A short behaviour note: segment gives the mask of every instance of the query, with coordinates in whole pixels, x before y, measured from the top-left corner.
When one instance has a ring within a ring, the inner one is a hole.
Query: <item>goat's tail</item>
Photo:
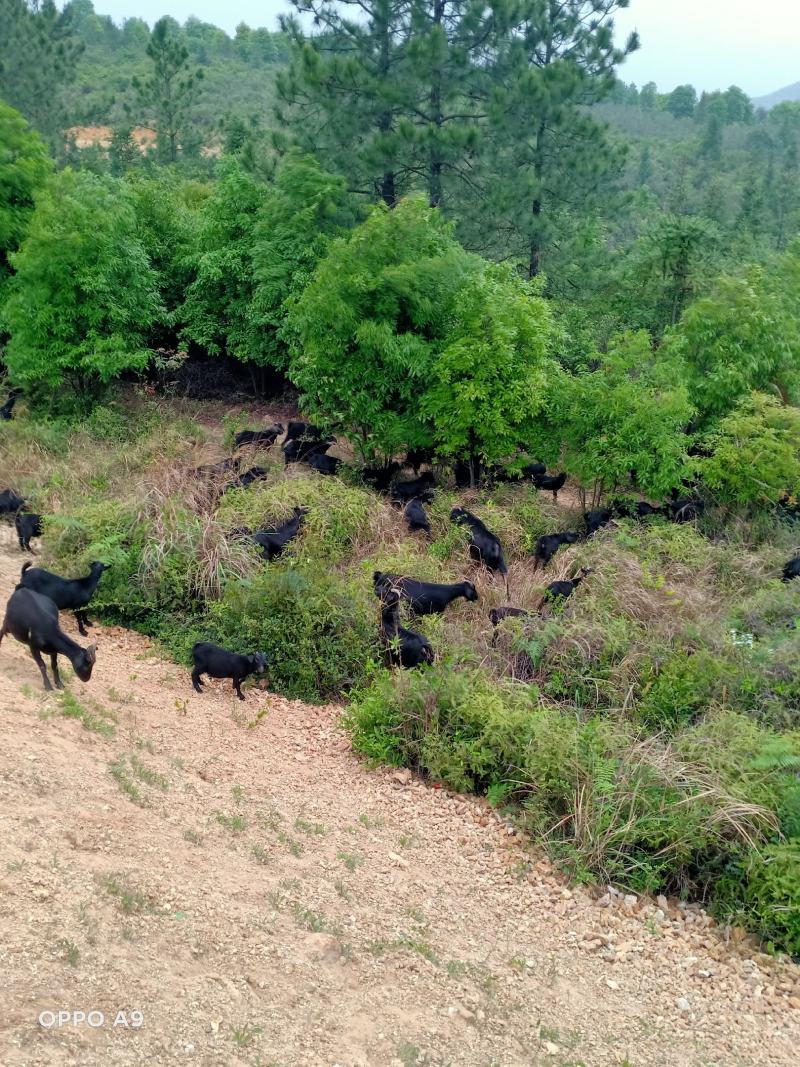
[[[23,565],[21,571],[21,576],[23,579],[27,570],[32,567],[31,561],[26,561]]]

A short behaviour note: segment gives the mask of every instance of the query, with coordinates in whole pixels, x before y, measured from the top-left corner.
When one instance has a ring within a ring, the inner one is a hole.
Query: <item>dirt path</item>
[[[0,1062],[4,1067],[184,1064],[339,1067],[567,1065],[796,1065],[800,1036],[800,971],[753,954],[746,944],[728,945],[701,913],[602,904],[568,888],[480,804],[425,787],[405,774],[364,769],[336,727],[336,708],[312,708],[251,689],[241,705],[222,682],[195,696],[185,671],[156,657],[145,638],[97,626],[98,665],[88,687],[72,679],[73,710],[41,691],[38,673],[26,650],[8,638],[0,648],[0,814],[3,846],[0,864]],[[10,593],[22,562],[5,527],[0,532],[0,606]],[[41,1026],[40,1013],[95,1012],[91,1020]]]

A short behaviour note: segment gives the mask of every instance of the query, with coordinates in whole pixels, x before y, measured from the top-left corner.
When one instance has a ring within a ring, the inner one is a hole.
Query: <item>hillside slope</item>
[[[796,102],[800,101],[800,81],[791,85],[782,88],[770,94],[757,98],[753,98],[753,103],[756,108],[761,108],[768,110],[777,105],[784,102]]]
[[[586,892],[565,888],[546,861],[528,849],[481,803],[428,788],[405,773],[365,769],[336,728],[337,708],[304,706],[251,688],[244,705],[233,699],[226,683],[212,683],[202,697],[192,693],[186,671],[158,658],[144,637],[98,626],[99,663],[88,687],[72,680],[73,705],[45,693],[26,649],[7,638],[0,649],[0,795],[5,860],[0,871],[0,952],[4,977],[0,998],[0,1061],[7,1067],[163,1064],[400,1065],[608,1065],[794,1064],[800,1035],[800,971],[790,964],[774,962],[734,935],[729,944],[703,913],[593,901]],[[4,604],[19,574],[20,557],[5,526],[0,529],[0,604]],[[39,1012],[103,1011],[105,1025],[42,1028]],[[139,1029],[112,1025],[118,1011],[143,1013]]]

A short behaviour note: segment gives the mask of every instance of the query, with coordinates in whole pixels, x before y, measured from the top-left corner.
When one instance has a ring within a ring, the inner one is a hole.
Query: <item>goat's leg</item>
[[[201,674],[203,673],[196,668],[194,668],[191,674],[191,678],[193,686],[196,692],[202,694],[203,690],[201,682]]]
[[[81,611],[79,609],[73,613],[78,624],[79,633],[83,636],[87,638],[88,633],[84,625]]]
[[[50,682],[47,672],[46,667],[39,650],[31,646],[30,645],[31,654],[40,670],[43,680],[45,691],[52,691],[53,687]]]
[[[85,627],[93,627],[93,622],[89,618],[86,610],[82,608],[81,613]]]
[[[241,683],[243,679],[239,677],[233,677],[233,687],[241,701],[244,701],[245,699],[241,689]]]
[[[63,689],[64,687],[59,675],[57,659],[57,653],[51,653],[51,667],[56,688]]]

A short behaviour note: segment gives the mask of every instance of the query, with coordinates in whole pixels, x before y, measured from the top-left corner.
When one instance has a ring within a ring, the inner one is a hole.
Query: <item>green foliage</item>
[[[763,392],[779,391],[783,396],[794,396],[798,386],[797,370],[800,339],[796,318],[798,297],[795,288],[800,257],[792,252],[768,272],[753,267],[744,277],[725,276],[718,279],[713,292],[691,304],[665,342],[668,350],[683,359],[689,369],[692,394],[700,415],[707,422],[729,412],[737,401],[753,390]]]
[[[34,195],[49,176],[51,168],[43,143],[37,133],[31,129],[20,114],[0,99],[0,302],[5,280],[10,272],[9,255],[17,250],[22,242],[33,209]]]
[[[252,579],[230,585],[219,602],[211,605],[204,627],[207,637],[229,647],[267,652],[269,687],[290,697],[315,702],[337,696],[363,682],[371,667],[379,658],[375,603],[370,591],[351,585],[316,564],[286,569],[268,567]]]
[[[480,263],[461,249],[441,215],[417,199],[408,199],[391,211],[380,206],[346,238],[334,240],[307,287],[291,308],[288,321],[293,341],[290,376],[300,390],[305,411],[345,425],[364,455],[391,454],[406,446],[428,442],[421,416],[420,396],[427,384],[440,341],[447,335],[455,296],[463,279]]]
[[[684,431],[693,411],[680,363],[651,352],[648,334],[641,332],[616,337],[607,355],[601,357],[597,370],[564,379],[560,385],[563,395],[555,409],[556,433],[563,433],[565,467],[586,487],[595,486],[595,497],[629,483],[629,471],[636,470],[638,487],[647,495],[662,496],[679,483],[686,469],[688,440]]]
[[[16,274],[8,284],[4,317],[12,336],[4,357],[14,381],[53,387],[68,381],[76,388],[89,391],[131,369],[142,369],[149,358],[143,344],[148,328],[163,312],[157,290],[157,280],[138,235],[132,195],[119,180],[66,170],[56,175],[36,199],[36,205],[24,244],[10,259]]]
[[[745,903],[751,924],[756,926],[771,943],[772,947],[783,950],[795,956],[800,955],[800,840],[774,845],[759,853],[750,854],[745,873],[747,881]]]
[[[713,455],[700,461],[700,473],[704,484],[713,490],[721,502],[762,508],[773,507],[782,492],[794,493],[800,486],[800,410],[782,405],[776,398],[754,393],[739,401],[731,412],[718,421],[714,429],[704,440],[704,445]]]
[[[422,410],[433,426],[433,440],[438,453],[448,457],[467,456],[491,463],[515,454],[531,440],[533,424],[547,403],[549,392],[557,389],[558,367],[549,355],[553,332],[549,308],[532,286],[522,281],[509,267],[488,267],[467,279],[456,295],[446,341],[432,366],[431,382],[421,401]]]

